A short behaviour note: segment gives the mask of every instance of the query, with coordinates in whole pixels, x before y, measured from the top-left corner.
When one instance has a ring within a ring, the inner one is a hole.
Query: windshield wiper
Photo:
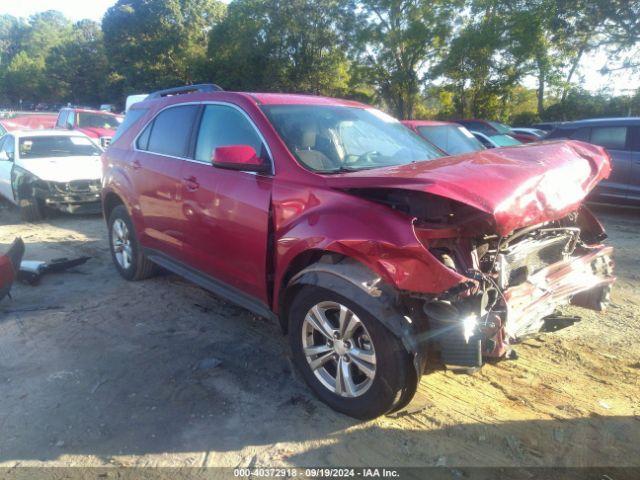
[[[368,170],[378,168],[382,168],[386,166],[387,165],[379,165],[375,166],[359,167],[357,168],[341,167],[338,169],[326,171],[325,171],[321,173],[328,174],[351,173],[364,170]]]

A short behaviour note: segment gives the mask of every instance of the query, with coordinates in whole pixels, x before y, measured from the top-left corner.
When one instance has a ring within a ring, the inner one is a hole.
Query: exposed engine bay
[[[600,244],[607,236],[597,221],[584,206],[562,219],[522,228],[505,237],[489,234],[453,240],[434,240],[429,243],[430,251],[446,266],[473,279],[474,285],[461,291],[449,291],[424,304],[424,312],[447,332],[442,340],[444,362],[451,365],[480,366],[481,357],[501,357],[509,354],[511,344],[542,331],[554,331],[571,325],[580,319],[557,314],[557,308],[570,303],[596,310],[604,310],[609,301],[611,285],[614,281],[611,249]],[[452,323],[459,327],[451,329]]]
[[[545,331],[555,331],[573,324],[580,318],[560,315],[556,309],[569,303],[595,310],[603,310],[609,301],[611,286],[615,279],[613,275],[612,249],[601,244],[606,235],[601,225],[588,209],[582,206],[559,220],[543,222],[517,229],[504,237],[496,233],[490,216],[470,206],[448,199],[418,192],[390,190],[367,190],[366,197],[413,217],[416,237],[443,266],[469,279],[438,295],[408,295],[414,298],[419,298],[429,326],[429,340],[440,350],[443,363],[452,367],[480,367],[484,358],[512,355],[511,345],[527,337]]]

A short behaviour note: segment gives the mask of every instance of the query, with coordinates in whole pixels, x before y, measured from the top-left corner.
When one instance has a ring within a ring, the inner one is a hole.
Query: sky
[[[0,0],[0,14],[9,14],[18,17],[27,17],[35,13],[48,10],[57,10],[61,12],[69,18],[75,21],[87,18],[93,20],[100,21],[107,9],[115,4],[117,0]]]
[[[34,13],[51,9],[60,11],[69,18],[75,21],[86,18],[100,21],[108,8],[116,3],[116,0],[0,0],[0,14],[8,14],[20,17],[27,17]],[[616,75],[602,75],[598,71],[606,62],[606,54],[601,51],[585,57],[581,64],[580,72],[584,80],[584,87],[591,91],[597,91],[603,88],[609,88],[614,94],[627,94],[640,88],[640,75],[635,74],[630,77],[628,73],[621,72]],[[530,78],[524,82],[527,87],[535,88],[535,80]],[[226,4],[230,0],[223,0]]]

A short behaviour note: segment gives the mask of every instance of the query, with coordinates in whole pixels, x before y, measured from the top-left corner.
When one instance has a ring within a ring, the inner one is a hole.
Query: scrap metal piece
[[[59,273],[83,264],[87,262],[92,257],[80,257],[75,259],[59,258],[61,259],[54,259],[48,262],[40,261],[32,261],[26,260],[21,262],[19,271],[17,277],[21,282],[31,285],[34,285],[38,283],[42,276],[48,273]]]

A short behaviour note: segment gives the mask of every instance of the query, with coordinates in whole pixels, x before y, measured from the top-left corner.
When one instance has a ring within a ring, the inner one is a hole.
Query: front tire
[[[157,267],[144,254],[139,244],[133,224],[129,215],[126,209],[122,204],[114,208],[109,217],[108,223],[109,243],[113,262],[120,275],[127,280],[134,281],[142,280],[151,277],[155,272]]]
[[[400,341],[373,316],[357,303],[327,289],[306,286],[296,294],[289,311],[290,326],[289,336],[294,362],[308,385],[321,400],[337,411],[356,418],[365,420],[375,418],[395,410],[402,404],[408,403],[407,392],[415,392],[415,374],[410,356]]]
[[[44,218],[43,207],[37,199],[34,198],[30,199],[23,199],[19,200],[19,207],[21,219],[26,222],[31,222],[29,223],[40,221]]]

